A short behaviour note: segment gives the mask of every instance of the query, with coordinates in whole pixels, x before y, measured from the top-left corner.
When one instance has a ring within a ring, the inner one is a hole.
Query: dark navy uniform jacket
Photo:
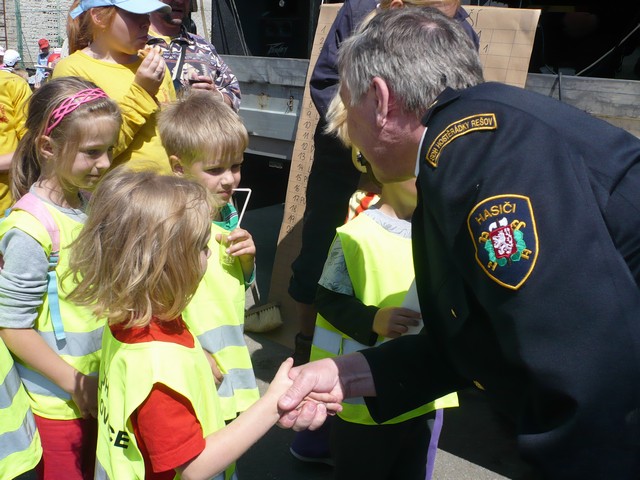
[[[413,220],[414,263],[421,307],[427,334],[400,338],[378,348],[363,351],[374,373],[378,398],[366,400],[375,420],[383,420],[453,390],[473,385],[485,391],[499,408],[511,414],[516,423],[520,451],[547,479],[640,479],[640,139],[572,107],[534,93],[496,83],[486,83],[458,92],[445,90],[423,119],[428,129],[420,149],[419,200]]]

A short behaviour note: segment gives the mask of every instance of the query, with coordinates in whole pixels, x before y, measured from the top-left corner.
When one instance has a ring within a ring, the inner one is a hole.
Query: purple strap
[[[443,423],[443,409],[437,409],[435,413],[435,417],[431,433],[427,456],[426,475],[424,480],[431,480],[435,465],[435,461],[439,439]]]

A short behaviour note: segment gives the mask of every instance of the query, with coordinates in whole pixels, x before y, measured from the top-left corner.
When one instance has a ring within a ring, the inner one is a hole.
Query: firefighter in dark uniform
[[[290,411],[280,420],[283,426],[316,428],[331,407],[345,396],[364,395],[373,418],[380,422],[438,396],[473,385],[515,420],[520,453],[544,479],[640,479],[640,139],[576,109],[543,96],[498,83],[483,83],[479,59],[454,24],[433,10],[409,9],[379,13],[362,33],[343,43],[340,56],[341,96],[346,106],[349,137],[368,159],[375,175],[383,181],[406,179],[417,171],[419,199],[413,222],[414,263],[421,308],[426,326],[423,335],[405,336],[372,349],[292,369],[293,387],[280,399],[280,408]],[[307,402],[293,412],[307,393],[320,403]]]

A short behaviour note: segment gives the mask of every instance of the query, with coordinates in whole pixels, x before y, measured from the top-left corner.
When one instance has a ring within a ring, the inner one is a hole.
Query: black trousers
[[[427,456],[435,414],[433,411],[427,414],[398,424],[386,425],[364,425],[347,422],[336,416],[331,428],[331,454],[335,462],[334,473],[334,480],[351,480],[355,479],[378,480],[425,480]]]
[[[351,159],[351,150],[347,148],[334,136],[326,135],[322,131],[326,124],[321,118],[314,134],[314,158],[308,180],[306,194],[306,206],[303,219],[301,251],[292,265],[292,275],[288,290],[291,297],[301,303],[310,304],[314,302],[318,282],[330,247],[336,232],[336,228],[344,224],[348,211],[349,198],[357,188],[361,173],[353,166]]]

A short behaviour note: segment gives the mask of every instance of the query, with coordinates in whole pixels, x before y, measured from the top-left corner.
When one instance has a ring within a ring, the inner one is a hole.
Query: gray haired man
[[[282,426],[315,429],[344,398],[361,394],[378,422],[449,392],[475,386],[515,421],[521,455],[546,478],[640,478],[640,184],[640,139],[560,102],[514,87],[483,81],[479,57],[460,27],[435,10],[414,8],[379,13],[363,31],[343,43],[340,53],[341,97],[346,107],[349,136],[368,160],[377,178],[385,182],[406,180],[417,174],[418,205],[412,221],[416,283],[426,328],[422,335],[405,336],[361,352],[309,364],[292,369],[293,386],[280,400]],[[306,395],[317,401],[302,402]]]

